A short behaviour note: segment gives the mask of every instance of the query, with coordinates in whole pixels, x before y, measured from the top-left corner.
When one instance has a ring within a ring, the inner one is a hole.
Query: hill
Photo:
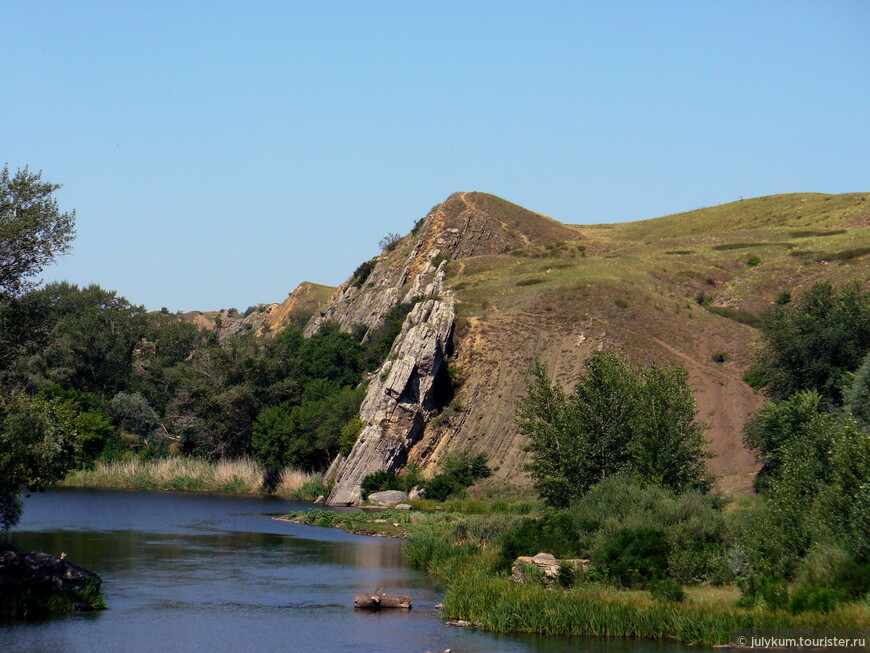
[[[609,225],[567,226],[489,194],[455,192],[408,235],[356,270],[306,328],[310,335],[326,320],[336,320],[346,332],[360,325],[375,328],[394,305],[425,298],[409,315],[385,365],[373,377],[360,414],[365,428],[349,457],[335,461],[328,476],[336,481],[332,503],[353,503],[362,476],[376,469],[397,468],[411,459],[430,471],[447,452],[469,448],[486,453],[499,476],[522,481],[525,443],[514,425],[515,401],[522,394],[533,358],[540,358],[567,388],[577,381],[585,358],[595,350],[618,347],[645,364],[654,361],[686,368],[699,408],[699,418],[709,425],[710,468],[726,489],[747,489],[757,464],[742,442],[742,427],[764,399],[742,381],[758,340],[758,317],[782,292],[797,292],[820,280],[867,282],[870,257],[870,194],[803,194],[770,196],[639,222]],[[442,378],[454,380],[446,390]]]
[[[237,334],[254,333],[258,335],[269,335],[291,325],[303,327],[320,308],[326,304],[336,289],[332,287],[303,281],[282,303],[260,304],[249,307],[243,314],[234,308],[215,311],[191,311],[180,315],[181,319],[197,326],[202,329],[215,332],[220,339]]]

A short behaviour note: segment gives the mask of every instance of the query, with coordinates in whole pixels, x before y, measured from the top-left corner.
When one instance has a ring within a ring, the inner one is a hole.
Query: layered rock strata
[[[361,482],[365,476],[379,470],[395,470],[405,464],[408,450],[421,436],[428,414],[438,403],[436,381],[450,351],[455,315],[453,299],[431,299],[418,303],[408,316],[385,362],[372,381],[360,410],[360,417],[364,425],[356,444],[346,459],[338,458],[327,473],[327,478],[336,482],[326,502],[331,505],[352,505],[361,502]]]

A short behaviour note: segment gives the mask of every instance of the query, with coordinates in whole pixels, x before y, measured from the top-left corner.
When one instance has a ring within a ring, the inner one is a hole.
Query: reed
[[[256,494],[266,492],[263,486],[264,470],[260,464],[248,458],[212,462],[200,459],[185,457],[172,457],[144,461],[137,459],[97,463],[93,469],[72,471],[60,485],[70,487],[195,491],[231,494]],[[297,499],[315,499],[311,494],[322,490],[320,475],[287,468],[283,472],[274,494]]]
[[[745,628],[862,628],[870,618],[870,607],[861,603],[844,604],[829,613],[809,612],[793,615],[782,610],[746,609],[734,607],[734,591],[689,592],[690,599],[681,603],[655,601],[648,592],[623,590],[593,583],[585,583],[568,590],[550,588],[529,584],[519,585],[492,571],[496,567],[497,551],[466,541],[456,544],[457,528],[430,528],[411,533],[402,551],[406,561],[435,575],[446,585],[442,614],[445,618],[467,620],[478,628],[498,633],[519,632],[558,635],[668,639],[691,644],[713,645],[729,643],[731,630]]]
[[[459,569],[472,571],[461,572],[450,581],[443,602],[444,617],[468,620],[481,629],[496,632],[521,632],[560,635],[576,635],[602,637],[622,637],[677,640],[689,644],[713,645],[729,643],[731,630],[746,628],[858,628],[867,623],[870,610],[859,604],[844,605],[827,614],[812,611],[793,616],[789,612],[737,608],[730,604],[717,605],[688,603],[672,604],[659,603],[636,593],[620,592],[610,593],[583,587],[567,591],[515,584],[505,578],[487,576],[469,567],[458,565]]]

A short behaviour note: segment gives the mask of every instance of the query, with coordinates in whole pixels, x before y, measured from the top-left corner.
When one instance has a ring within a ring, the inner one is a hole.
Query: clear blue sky
[[[835,193],[870,190],[870,3],[865,0],[626,2],[208,2],[2,2],[0,86],[0,164],[42,170],[45,179],[65,185],[58,195],[62,208],[77,210],[78,234],[73,253],[44,272],[43,279],[100,284],[152,309],[215,309],[281,300],[303,279],[336,286],[378,251],[377,242],[388,231],[404,233],[432,206],[459,189],[490,192],[568,223],[592,223],[642,219],[759,195],[803,191]]]

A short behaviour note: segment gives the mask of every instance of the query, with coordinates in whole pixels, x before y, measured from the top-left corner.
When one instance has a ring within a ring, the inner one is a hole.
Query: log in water
[[[371,594],[363,594],[354,596],[354,607],[360,609],[376,610],[385,609],[411,609],[412,603],[409,596],[399,595]]]

